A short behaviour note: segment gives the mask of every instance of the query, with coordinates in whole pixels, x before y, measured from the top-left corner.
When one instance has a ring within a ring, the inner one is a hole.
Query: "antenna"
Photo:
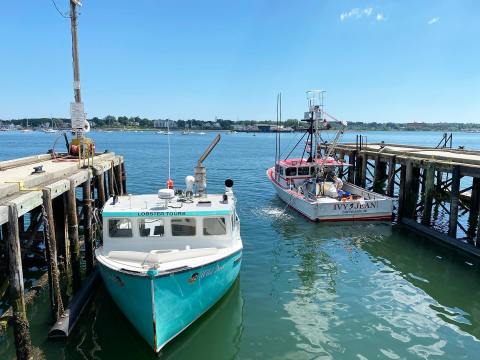
[[[168,180],[172,179],[171,178],[171,157],[170,140],[169,122],[168,118],[167,120],[167,129],[168,147]]]

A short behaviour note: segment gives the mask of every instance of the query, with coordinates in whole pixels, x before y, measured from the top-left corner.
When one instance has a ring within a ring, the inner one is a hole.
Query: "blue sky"
[[[306,106],[305,89],[327,89],[326,105],[329,112],[350,121],[428,121],[480,122],[480,1],[384,1],[260,0],[170,0],[102,1],[84,0],[79,22],[79,30],[82,94],[88,116],[122,115],[155,118],[192,118],[212,120],[215,116],[232,119],[271,119],[275,117],[276,93],[282,91],[284,118],[300,118]],[[73,98],[69,22],[57,13],[50,0],[2,2],[0,19],[0,118],[51,116],[68,116],[70,102]],[[68,10],[68,0],[55,0],[62,10]]]

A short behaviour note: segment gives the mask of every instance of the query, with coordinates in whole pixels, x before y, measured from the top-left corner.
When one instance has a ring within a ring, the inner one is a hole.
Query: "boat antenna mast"
[[[279,180],[278,179],[278,175],[279,177],[278,171],[281,153],[281,135],[280,131],[282,120],[281,97],[281,93],[277,93],[276,114],[276,132],[275,137],[276,141],[275,156],[275,179]]]
[[[202,165],[205,160],[216,146],[222,137],[218,133],[217,135],[207,148],[199,159],[195,168],[194,169],[194,175],[196,188],[196,192],[199,197],[205,196],[206,192],[206,168]]]
[[[316,148],[317,148],[319,132],[319,125],[318,127],[319,120],[323,120],[323,102],[325,91],[323,90],[310,90],[306,91],[309,111],[304,113],[304,117],[303,121],[307,122],[309,126],[308,127],[307,132],[308,134],[306,144],[304,149],[304,153],[306,152],[309,154],[307,162],[312,162],[316,160],[317,154]],[[303,160],[303,154],[302,157]]]

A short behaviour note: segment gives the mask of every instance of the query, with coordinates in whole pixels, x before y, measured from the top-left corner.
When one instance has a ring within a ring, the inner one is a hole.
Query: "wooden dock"
[[[398,223],[404,224],[428,237],[455,247],[475,256],[480,256],[479,210],[480,206],[480,151],[466,150],[462,148],[454,149],[445,146],[440,148],[382,143],[368,144],[357,136],[357,143],[341,143],[334,148],[335,155],[350,165],[342,176],[348,181],[397,199],[395,218]],[[320,150],[326,150],[330,144],[322,144]]]
[[[48,283],[52,314],[52,322],[60,319],[66,307],[63,303],[62,289],[69,287],[74,295],[81,287],[83,275],[88,276],[94,267],[95,231],[100,226],[98,212],[110,196],[126,194],[126,177],[123,157],[109,152],[94,155],[91,165],[85,168],[79,159],[60,154],[46,154],[0,162],[0,257],[7,261],[6,271],[7,277],[1,280],[8,288],[10,309],[0,317],[1,326],[6,327],[10,322],[13,326],[18,359],[31,358],[32,354],[29,326],[26,314],[26,303],[32,301],[38,287],[25,294],[23,277],[25,256],[40,249],[48,270],[46,275],[40,279],[39,285]],[[82,274],[80,262],[85,262],[86,274]],[[84,259],[81,256],[81,244],[83,244]],[[70,282],[67,286],[62,281]]]

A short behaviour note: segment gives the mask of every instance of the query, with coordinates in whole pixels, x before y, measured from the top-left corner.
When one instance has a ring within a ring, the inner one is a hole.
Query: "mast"
[[[306,92],[308,101],[309,111],[305,112],[303,121],[307,122],[309,125],[307,132],[308,134],[306,143],[303,154],[308,153],[308,157],[307,162],[314,162],[317,156],[316,151],[318,143],[319,130],[318,121],[323,119],[323,101],[325,90],[310,90]],[[307,151],[308,146],[309,150]]]

